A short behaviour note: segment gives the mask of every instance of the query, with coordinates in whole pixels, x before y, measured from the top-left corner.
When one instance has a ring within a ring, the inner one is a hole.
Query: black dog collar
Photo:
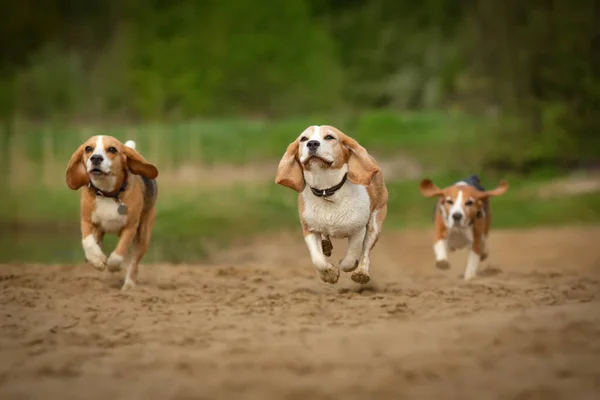
[[[347,173],[346,173],[340,183],[330,188],[326,189],[317,189],[311,186],[310,188],[313,194],[318,197],[328,197],[332,196],[336,192],[343,186],[347,179]]]

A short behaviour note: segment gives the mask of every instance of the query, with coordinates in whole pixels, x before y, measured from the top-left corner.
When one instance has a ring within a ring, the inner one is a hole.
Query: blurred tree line
[[[600,8],[598,0],[503,0],[260,0],[23,0],[4,3],[0,31],[0,110],[4,116],[18,116],[31,120],[179,120],[192,117],[228,115],[279,116],[379,108],[406,109],[457,109],[502,115],[502,144],[511,145],[511,138],[528,139],[534,148],[568,157],[597,154],[596,139],[600,125]]]

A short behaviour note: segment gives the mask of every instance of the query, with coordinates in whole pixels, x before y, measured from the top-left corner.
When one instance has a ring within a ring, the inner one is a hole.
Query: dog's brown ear
[[[486,198],[495,196],[499,196],[505,193],[507,190],[509,186],[507,181],[506,180],[502,180],[497,184],[499,185],[495,188],[491,190],[481,192],[477,192],[477,197],[481,199],[485,199]]]
[[[300,193],[304,190],[305,184],[302,168],[297,158],[297,154],[299,147],[299,143],[297,139],[289,145],[278,166],[278,169],[276,174],[275,183],[288,187]]]
[[[423,179],[420,184],[419,188],[421,192],[425,197],[429,197],[442,196],[443,194],[443,190],[439,188],[435,185],[431,179]]]
[[[341,143],[350,151],[350,155],[348,159],[348,178],[352,183],[366,186],[370,185],[373,178],[380,170],[379,166],[373,157],[368,153],[366,149],[355,140],[345,134],[334,127]]]
[[[123,146],[123,153],[126,157],[126,161],[128,166],[131,171],[135,174],[141,175],[149,179],[156,179],[159,173],[157,168],[142,157],[136,150],[132,148],[127,146]]]
[[[85,144],[82,144],[73,154],[71,157],[66,170],[66,182],[69,188],[73,190],[77,190],[81,187],[88,184],[90,181],[83,160],[83,155]]]

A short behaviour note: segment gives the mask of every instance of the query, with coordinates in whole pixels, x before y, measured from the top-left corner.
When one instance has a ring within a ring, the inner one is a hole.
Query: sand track
[[[263,238],[220,253],[216,265],[198,266],[143,265],[140,286],[129,292],[118,291],[122,277],[97,272],[87,265],[62,266],[0,265],[0,399],[109,399],[224,399],[437,398],[452,399],[598,399],[600,390],[600,228],[492,232],[490,258],[480,277],[468,284],[459,279],[467,257],[465,252],[452,256],[453,269],[439,272],[433,266],[429,232],[385,233],[374,252],[372,271],[373,283],[361,288],[344,275],[336,286],[321,284],[310,262],[300,234]],[[334,260],[342,259],[343,244],[334,241]]]

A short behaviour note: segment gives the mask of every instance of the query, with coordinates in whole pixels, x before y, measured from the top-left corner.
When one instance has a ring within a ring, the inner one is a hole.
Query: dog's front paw
[[[323,269],[318,270],[320,277],[323,282],[333,284],[337,283],[338,280],[340,275],[340,270],[336,267],[329,263],[327,267]]]
[[[448,260],[440,260],[436,261],[436,267],[439,269],[446,270],[450,268],[450,264]]]
[[[362,269],[360,269],[356,271],[351,275],[351,279],[355,282],[360,284],[364,284],[369,283],[370,279],[369,273]]]
[[[113,252],[109,257],[106,263],[107,268],[109,272],[116,272],[121,270],[124,257]]]
[[[106,267],[107,257],[101,252],[97,253],[95,253],[86,255],[86,261],[96,269],[100,271],[103,271]]]
[[[340,261],[340,269],[344,272],[350,272],[355,270],[358,266],[358,260],[356,259],[351,259],[353,258],[348,259],[344,258],[344,259]]]

